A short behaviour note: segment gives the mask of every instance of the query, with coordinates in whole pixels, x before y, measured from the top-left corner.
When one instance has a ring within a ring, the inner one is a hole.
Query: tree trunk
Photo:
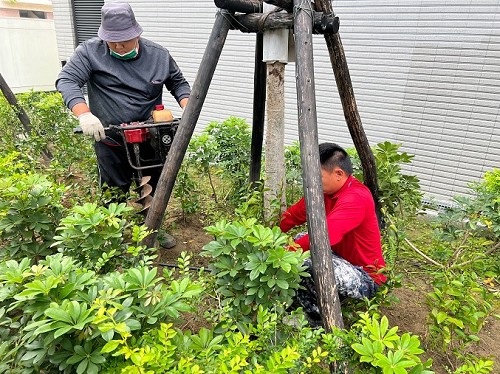
[[[284,92],[285,64],[281,62],[267,63],[267,121],[265,163],[264,218],[269,222],[273,214],[273,208],[272,203],[279,199],[280,203],[280,213],[284,212],[286,204],[285,195],[285,170],[284,147],[284,128],[285,124],[284,101]]]
[[[311,256],[314,278],[317,289],[319,305],[325,330],[331,332],[333,326],[343,328],[343,322],[335,279],[331,252],[326,223],[326,217],[320,172],[316,105],[315,94],[313,56],[312,35],[312,20],[307,10],[297,7],[295,18],[296,64],[296,76],[298,111],[298,122],[304,185],[304,191],[308,229],[311,247]],[[295,0],[294,4],[298,6],[302,0]]]
[[[223,10],[217,13],[213,28],[193,86],[189,101],[185,109],[175,137],[161,173],[151,206],[148,211],[145,221],[146,226],[150,229],[154,230],[158,230],[161,226],[167,205],[173,189],[174,183],[197,122],[219,59],[230,27],[227,11]],[[153,247],[157,236],[156,232],[144,239],[143,243],[149,247]]]

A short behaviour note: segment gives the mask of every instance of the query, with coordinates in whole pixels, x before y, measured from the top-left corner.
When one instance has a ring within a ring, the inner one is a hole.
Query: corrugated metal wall
[[[406,151],[416,155],[411,170],[420,177],[425,191],[442,199],[467,192],[467,183],[481,178],[486,170],[500,166],[500,132],[499,119],[500,97],[500,1],[438,1],[432,0],[410,1],[338,1],[337,12],[342,21],[342,34],[363,124],[372,143],[387,139],[402,143]]]
[[[409,170],[419,176],[423,190],[430,196],[446,202],[454,195],[467,192],[467,183],[479,180],[486,170],[500,166],[500,132],[499,121],[500,97],[500,4],[498,0],[449,1],[443,0],[374,0],[342,1],[334,1],[334,8],[341,21],[340,30],[363,126],[372,145],[387,140],[404,144],[402,149],[416,156]],[[140,0],[130,2],[144,30],[143,36],[168,47],[189,81],[194,81],[214,20],[216,8],[211,0],[198,1],[188,0],[163,2]],[[246,118],[251,124],[253,79],[254,35],[231,31],[229,35],[206,100],[197,128],[199,132],[209,121],[226,119],[230,114]],[[326,47],[322,37],[314,36],[319,141],[334,141],[346,147],[353,146],[343,115]],[[53,0],[56,26],[61,60],[67,59],[73,51],[70,6],[68,0]],[[286,82],[286,143],[298,140],[294,63],[287,65]],[[171,99],[166,96],[166,105],[173,105]]]

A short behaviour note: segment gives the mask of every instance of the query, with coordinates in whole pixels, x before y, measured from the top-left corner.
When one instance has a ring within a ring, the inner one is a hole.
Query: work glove
[[[104,128],[100,120],[90,112],[86,112],[78,116],[79,123],[81,128],[84,135],[93,136],[97,142],[106,138]]]

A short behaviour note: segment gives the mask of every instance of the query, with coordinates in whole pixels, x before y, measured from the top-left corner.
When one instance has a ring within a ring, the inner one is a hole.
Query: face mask
[[[110,55],[114,57],[119,59],[124,60],[134,59],[138,54],[138,47],[136,46],[130,51],[123,54],[120,54],[110,49]]]

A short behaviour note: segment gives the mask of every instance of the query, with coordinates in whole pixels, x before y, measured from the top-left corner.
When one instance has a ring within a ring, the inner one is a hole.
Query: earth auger
[[[135,202],[142,206],[140,213],[145,215],[151,204],[153,188],[149,183],[151,176],[144,173],[149,169],[162,167],[165,161],[169,151],[179,123],[179,119],[173,119],[172,121],[166,122],[153,122],[152,120],[131,122],[118,125],[110,125],[104,129],[109,140],[115,143],[117,142],[108,136],[112,130],[115,134],[120,134],[123,140],[127,157],[129,164],[135,172],[133,177],[139,197]],[[141,144],[149,144],[154,153],[147,158],[141,155]],[[74,133],[82,133],[81,129],[78,127],[74,129]]]

